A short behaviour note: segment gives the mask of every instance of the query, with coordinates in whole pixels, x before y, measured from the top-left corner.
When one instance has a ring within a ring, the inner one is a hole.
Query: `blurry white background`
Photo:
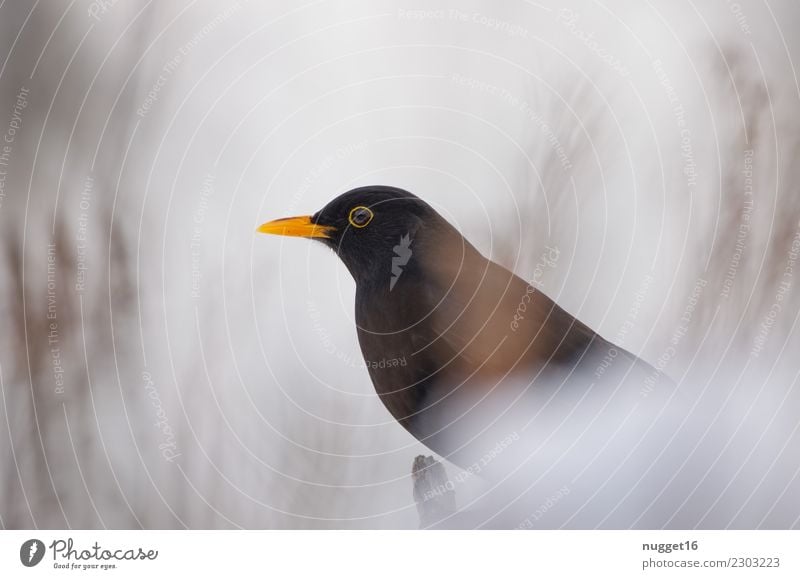
[[[355,186],[380,183],[409,189],[433,205],[482,251],[540,288],[602,335],[704,392],[702,416],[737,426],[763,417],[765,440],[748,436],[727,450],[743,461],[720,476],[753,474],[752,491],[772,496],[771,508],[738,520],[748,495],[708,525],[797,527],[800,461],[794,459],[775,488],[758,487],[773,457],[798,457],[798,305],[800,301],[800,95],[795,60],[800,54],[800,6],[793,0],[685,2],[398,2],[394,1],[130,2],[76,0],[69,3],[5,2],[0,7],[0,334],[0,527],[329,528],[416,527],[409,474],[413,457],[428,451],[392,420],[374,394],[358,348],[353,320],[354,283],[336,257],[316,243],[254,235],[258,224],[274,217],[315,212],[333,197]],[[557,262],[542,267],[543,252],[557,249]]]

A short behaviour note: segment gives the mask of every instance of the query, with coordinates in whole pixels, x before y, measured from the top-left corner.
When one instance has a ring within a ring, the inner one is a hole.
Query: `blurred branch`
[[[420,528],[425,528],[434,525],[446,517],[456,512],[455,495],[443,465],[431,456],[418,455],[414,460],[412,470],[413,494],[420,520]]]

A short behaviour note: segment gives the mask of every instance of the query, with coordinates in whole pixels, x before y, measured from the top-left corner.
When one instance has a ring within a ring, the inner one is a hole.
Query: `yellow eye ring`
[[[360,228],[364,228],[371,222],[374,217],[372,210],[364,206],[356,206],[350,212],[348,218],[349,222],[353,227]]]

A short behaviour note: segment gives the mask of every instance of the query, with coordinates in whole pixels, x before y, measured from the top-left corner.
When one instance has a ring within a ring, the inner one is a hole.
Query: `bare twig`
[[[420,520],[420,528],[430,527],[456,511],[455,496],[452,484],[448,479],[443,465],[431,456],[418,455],[414,460],[412,468],[413,494]]]

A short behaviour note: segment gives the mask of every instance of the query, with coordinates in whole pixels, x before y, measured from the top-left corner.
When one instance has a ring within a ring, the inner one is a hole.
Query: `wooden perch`
[[[419,455],[414,460],[412,468],[413,495],[417,508],[420,521],[420,528],[426,528],[435,525],[444,518],[456,512],[455,494],[453,484],[448,480],[444,465],[430,456]]]

